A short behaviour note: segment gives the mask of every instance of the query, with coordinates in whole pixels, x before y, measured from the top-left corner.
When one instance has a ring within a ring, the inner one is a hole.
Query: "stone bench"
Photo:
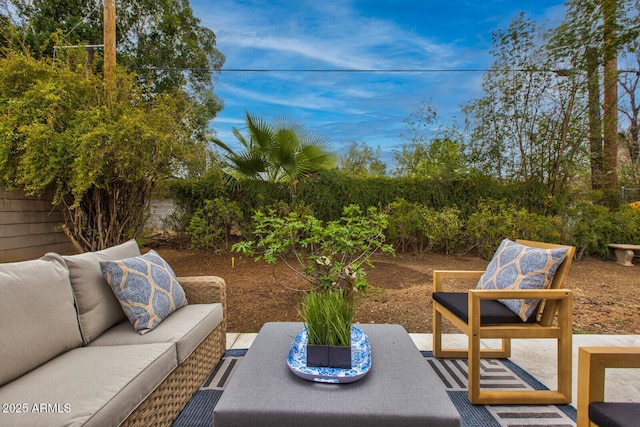
[[[626,266],[633,266],[632,260],[635,254],[634,250],[635,251],[640,251],[640,245],[620,244],[609,244],[608,247],[614,250],[616,257],[616,263]]]

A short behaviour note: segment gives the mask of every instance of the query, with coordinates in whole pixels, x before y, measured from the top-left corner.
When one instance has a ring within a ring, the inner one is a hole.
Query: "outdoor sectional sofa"
[[[0,425],[23,426],[44,425],[48,426],[71,425],[104,426],[131,425],[149,426],[170,425],[223,355],[226,345],[226,300],[224,280],[215,276],[178,278],[188,302],[160,322],[152,331],[143,334],[137,333],[102,274],[99,261],[124,259],[141,255],[136,241],[132,240],[102,251],[66,256],[50,253],[37,260],[0,264]]]

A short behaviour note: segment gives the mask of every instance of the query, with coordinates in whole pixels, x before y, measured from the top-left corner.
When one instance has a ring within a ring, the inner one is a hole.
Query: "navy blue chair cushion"
[[[634,427],[639,425],[640,421],[640,403],[598,402],[593,402],[589,404],[589,419],[601,427]]]
[[[481,325],[504,324],[520,324],[524,323],[520,317],[503,304],[496,300],[481,300],[480,304],[481,320]],[[466,323],[468,323],[468,293],[450,292],[436,292],[432,294],[433,299]],[[535,323],[535,316],[531,316],[526,323]]]

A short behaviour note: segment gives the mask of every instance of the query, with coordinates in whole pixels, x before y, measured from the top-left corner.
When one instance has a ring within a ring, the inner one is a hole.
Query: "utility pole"
[[[104,29],[103,33],[104,45],[104,76],[105,90],[107,98],[110,98],[115,88],[116,78],[115,79],[116,65],[116,55],[115,51],[116,45],[116,18],[114,0],[103,0],[104,10],[104,21],[103,25]]]

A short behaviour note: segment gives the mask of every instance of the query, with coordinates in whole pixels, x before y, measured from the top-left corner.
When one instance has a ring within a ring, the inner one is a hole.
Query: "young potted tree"
[[[342,218],[324,223],[311,215],[303,215],[293,212],[281,217],[271,210],[266,214],[258,210],[253,217],[255,240],[239,242],[231,248],[246,255],[253,255],[255,260],[264,260],[269,263],[283,262],[310,286],[297,309],[307,329],[308,344],[340,347],[348,355],[350,368],[350,347],[351,327],[355,314],[354,293],[366,290],[367,284],[365,267],[373,267],[372,256],[375,252],[394,253],[393,247],[385,242],[385,231],[389,217],[374,207],[369,208],[364,212],[357,204],[344,207]],[[313,351],[307,348],[307,364],[319,363],[311,366],[322,366],[323,359],[314,363]],[[336,362],[330,361],[327,356],[326,366]]]

